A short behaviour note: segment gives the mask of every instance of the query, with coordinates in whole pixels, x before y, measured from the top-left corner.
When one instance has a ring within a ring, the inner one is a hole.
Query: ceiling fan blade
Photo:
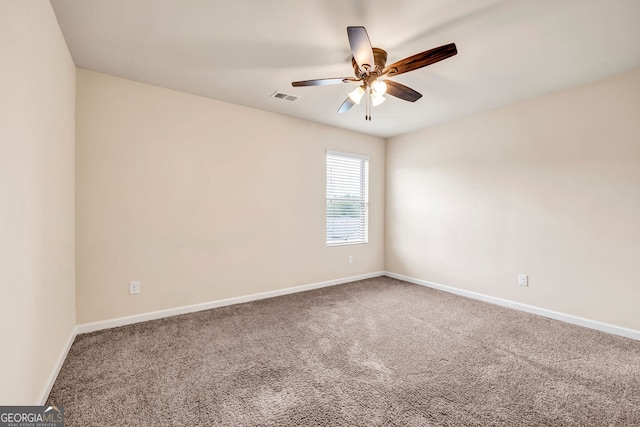
[[[445,45],[423,52],[417,54],[394,63],[388,66],[383,70],[383,74],[389,73],[389,75],[397,75],[424,67],[448,58],[457,54],[456,44],[452,43],[451,44]]]
[[[348,111],[355,105],[356,105],[350,97],[347,97],[343,103],[338,110],[338,112],[339,114],[344,113]]]
[[[364,27],[360,26],[353,27],[352,25],[347,28],[348,37],[353,57],[361,70],[365,72],[368,67],[373,67],[375,64],[374,56],[371,44],[367,33]]]
[[[328,85],[339,84],[343,83],[356,82],[360,80],[352,77],[343,77],[341,78],[330,78],[309,80],[292,82],[292,87],[315,86]]]
[[[386,93],[390,95],[410,102],[414,102],[421,98],[422,94],[406,86],[391,80],[384,80],[387,85],[387,89]]]

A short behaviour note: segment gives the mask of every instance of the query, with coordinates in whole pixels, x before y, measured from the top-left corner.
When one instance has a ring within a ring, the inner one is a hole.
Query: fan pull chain
[[[364,95],[366,99],[365,100],[365,121],[368,121],[368,115],[369,111],[368,106],[368,89],[369,88],[365,89],[365,93]]]
[[[371,88],[368,88],[368,92],[366,94],[366,107],[365,120],[371,121],[372,106],[371,103]]]

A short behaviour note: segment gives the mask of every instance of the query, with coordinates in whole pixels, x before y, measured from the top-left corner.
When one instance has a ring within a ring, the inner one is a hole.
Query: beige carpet
[[[640,426],[640,342],[635,341],[441,292],[383,277],[307,292],[81,335],[76,338],[47,403],[64,405],[67,426],[299,426],[453,426],[495,425],[516,426],[555,425]]]

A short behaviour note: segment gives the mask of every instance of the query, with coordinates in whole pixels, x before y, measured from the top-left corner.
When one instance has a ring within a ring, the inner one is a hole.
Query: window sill
[[[368,244],[368,241],[364,241],[366,242],[344,242],[330,243],[326,243],[326,247],[346,246],[351,245],[359,245]]]

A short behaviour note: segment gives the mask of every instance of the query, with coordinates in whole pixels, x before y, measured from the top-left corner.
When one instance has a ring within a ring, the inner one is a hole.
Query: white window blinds
[[[329,246],[368,243],[368,191],[369,161],[368,156],[332,151],[327,151],[326,159],[327,165],[326,208],[326,245]]]

